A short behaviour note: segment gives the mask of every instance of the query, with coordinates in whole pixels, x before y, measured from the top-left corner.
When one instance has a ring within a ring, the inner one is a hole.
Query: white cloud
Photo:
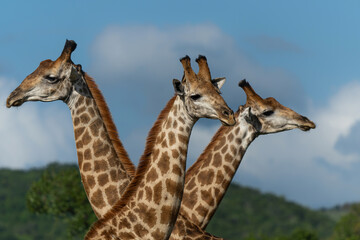
[[[106,28],[95,40],[92,49],[92,57],[91,72],[97,78],[113,86],[117,85],[119,90],[125,89],[122,94],[130,102],[139,102],[140,105],[151,101],[151,109],[155,111],[152,106],[163,106],[165,98],[174,93],[170,83],[173,78],[182,78],[183,69],[178,59],[188,54],[193,59],[192,64],[196,72],[197,66],[194,60],[200,53],[207,57],[213,77],[227,76],[227,81],[222,90],[225,98],[231,107],[236,107],[244,95],[236,84],[245,77],[263,96],[276,95],[279,100],[285,100],[293,106],[304,108],[306,104],[303,88],[296,78],[289,73],[281,69],[269,69],[259,65],[244,53],[236,44],[233,38],[220,30],[217,26],[210,24],[201,24],[197,25],[190,25],[162,28],[151,26],[122,26],[116,25]]]
[[[42,166],[50,162],[57,161],[74,161],[76,158],[76,153],[74,149],[73,131],[69,111],[66,112],[66,108],[60,108],[53,103],[53,108],[38,108],[39,105],[34,103],[26,103],[19,108],[6,109],[5,104],[7,97],[16,86],[16,82],[0,77],[0,110],[0,167],[17,168],[24,168],[38,166]],[[72,139],[71,143],[68,139]]]

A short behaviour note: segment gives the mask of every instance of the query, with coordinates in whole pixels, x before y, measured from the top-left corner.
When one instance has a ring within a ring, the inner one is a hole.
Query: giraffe
[[[217,118],[224,124],[229,125],[235,124],[233,113],[220,95],[219,86],[223,84],[212,82],[209,68],[205,56],[199,56],[196,60],[199,66],[198,75],[192,70],[189,56],[180,59],[184,69],[184,76],[181,82],[175,79],[173,81],[175,96],[170,100],[162,111],[148,135],[146,146],[135,175],[123,196],[103,218],[94,223],[84,239],[109,239],[113,238],[124,239],[168,239],[175,223],[182,196],[185,172],[185,167],[189,137],[193,126],[200,117]]]
[[[198,159],[186,172],[184,193],[179,215],[183,215],[188,220],[204,230],[221,201],[248,147],[255,138],[261,135],[280,132],[298,128],[305,131],[315,128],[315,124],[307,118],[282,105],[273,98],[269,98],[263,99],[257,94],[246,80],[241,80],[239,86],[246,92],[247,100],[245,106],[240,106],[238,110],[235,114],[236,124],[232,126],[222,127],[219,129]],[[176,228],[176,224],[172,234],[172,239],[183,239],[183,233]]]
[[[135,174],[135,168],[129,158],[119,138],[109,110],[102,94],[93,79],[88,75],[82,71],[81,65],[75,65],[70,58],[77,45],[73,40],[67,40],[63,50],[59,58],[54,61],[49,60],[42,61],[37,69],[25,78],[21,84],[11,93],[7,100],[7,107],[20,106],[25,102],[30,101],[39,101],[48,102],[57,100],[61,100],[67,104],[70,110],[73,124],[80,173],[85,190],[92,207],[97,217],[101,218],[110,210],[112,205],[120,198],[124,190],[131,180],[131,176]]]
[[[39,67],[23,81],[23,83],[12,92],[8,98],[6,104],[8,108],[13,107],[18,107],[28,101],[39,101],[48,102],[58,100],[64,101],[70,109],[73,123],[78,159],[79,168],[83,184],[90,203],[97,217],[102,218],[109,210],[121,197],[123,192],[130,182],[133,177],[135,172],[135,168],[128,156],[119,138],[109,110],[101,92],[92,78],[87,74],[82,71],[81,65],[75,65],[71,60],[71,54],[76,48],[77,44],[73,41],[67,41],[61,55],[56,61],[46,60],[40,63]],[[190,229],[197,228],[180,216],[182,228]],[[220,78],[212,80],[220,89],[226,78]],[[108,147],[110,153],[104,158],[100,153],[107,149]],[[93,138],[89,143],[89,137]]]

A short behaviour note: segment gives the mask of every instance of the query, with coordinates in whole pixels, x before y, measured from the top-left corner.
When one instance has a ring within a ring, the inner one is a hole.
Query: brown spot
[[[100,121],[102,120],[98,118],[90,124],[90,128],[92,135],[96,137],[99,136],[99,130],[103,125],[102,121]]]
[[[176,118],[178,110],[177,108],[178,107],[175,107],[173,113]]]
[[[130,229],[132,225],[130,223],[127,219],[128,218],[123,218],[121,223],[122,227],[124,227],[128,229]]]
[[[183,118],[181,117],[179,117],[178,120],[183,124],[185,124],[185,122]]]
[[[230,149],[233,155],[236,155],[237,154],[237,150],[235,146],[233,144],[232,146],[231,144]]]
[[[233,141],[234,137],[233,133],[230,133],[227,137],[227,138],[231,143]]]
[[[179,184],[176,182],[170,179],[167,179],[166,182],[166,191],[173,196],[177,193],[178,187]]]
[[[143,199],[144,191],[145,190],[139,190],[137,197],[138,202],[139,200]]]
[[[100,186],[104,186],[105,184],[109,182],[109,175],[108,177],[107,173],[102,173],[104,174],[100,174],[98,177],[98,183]]]
[[[86,98],[86,106],[92,105],[92,100],[90,98]]]
[[[228,146],[226,143],[222,149],[221,148],[221,153],[224,154],[226,154],[224,153],[228,150]]]
[[[186,145],[188,144],[188,142],[189,138],[187,136],[180,134],[178,134],[178,140],[182,143]]]
[[[228,153],[225,155],[225,161],[227,162],[231,162],[233,159],[232,155]]]
[[[81,151],[77,151],[78,160],[78,164],[80,168],[81,168],[83,160],[83,153]]]
[[[137,216],[130,211],[130,213],[129,211],[127,215],[129,218],[130,222],[134,222],[137,221]]]
[[[205,202],[210,206],[214,206],[214,200],[212,196],[211,195],[210,191],[201,191],[201,197],[204,202]]]
[[[171,125],[172,121],[172,119],[170,116],[169,119],[167,121],[166,125],[166,129],[169,129],[170,128],[172,124]]]
[[[179,128],[180,133],[181,132],[185,131],[184,130],[184,129],[181,125]]]
[[[112,218],[112,220],[111,221],[113,226],[117,226],[117,218]]]
[[[214,149],[214,151],[218,151],[221,147],[222,148],[226,141],[225,137],[222,137],[216,145]]]
[[[97,208],[102,208],[107,204],[104,201],[102,193],[100,190],[98,190],[94,192],[91,197],[91,201],[93,205]]]
[[[176,143],[176,140],[175,135],[171,130],[168,134],[168,137],[170,146],[171,146]]]
[[[157,178],[158,180],[158,175],[155,168],[151,168],[151,170],[147,173],[146,177],[146,181],[148,182],[152,182],[156,180]]]
[[[175,120],[174,119],[173,125],[173,129],[176,129],[178,125],[177,121]]]
[[[110,173],[111,181],[113,182],[117,180],[117,171],[115,170],[111,170]]]
[[[199,215],[204,216],[205,216],[207,212],[207,208],[206,208],[200,204],[195,210],[197,212],[198,212]]]
[[[91,117],[93,118],[95,115],[95,111],[93,107],[89,107],[88,111]]]
[[[227,173],[229,175],[233,173],[233,172],[230,167],[229,167],[225,165],[223,168],[224,168],[226,174]]]
[[[80,119],[77,117],[75,117],[74,120],[74,124],[75,128],[80,122]]]
[[[100,136],[102,136],[100,137],[104,140],[109,140],[107,138],[108,136],[105,131],[102,131]]]
[[[131,232],[120,232],[118,237],[120,238],[118,239],[136,239],[136,236]]]
[[[156,210],[157,209],[148,207],[146,204],[140,203],[139,202],[138,207],[135,211],[136,211],[140,219],[142,219],[144,223],[148,225],[151,228],[155,226],[156,222]]]
[[[220,154],[220,152],[219,154],[218,152],[214,154],[214,157],[212,165],[217,168],[221,166],[222,158]]]
[[[107,201],[110,206],[112,206],[117,202],[119,198],[119,194],[117,188],[115,186],[111,185],[105,189],[105,193],[107,198]]]
[[[154,194],[153,195],[153,201],[157,204],[159,204],[162,198],[162,182],[160,181],[159,183],[155,185],[153,190]]]
[[[175,175],[180,176],[182,176],[183,172],[182,170],[178,165],[174,164],[173,167],[172,171]]]
[[[178,150],[174,149],[172,151],[172,157],[176,159],[177,158],[179,157],[179,153]]]
[[[160,223],[162,224],[166,224],[166,225],[170,224],[171,220],[172,220],[174,215],[173,208],[170,206],[163,206],[161,209],[161,214]]]
[[[157,147],[155,150],[154,148],[153,155],[153,159],[157,159],[160,151],[159,150]]]
[[[91,138],[87,130],[86,130],[84,134],[83,135],[83,136],[81,140],[84,145],[86,145],[90,143],[91,142]]]
[[[148,230],[147,230],[140,224],[136,224],[134,227],[134,231],[137,236],[141,238],[145,236],[147,233],[148,235]]]
[[[192,192],[184,192],[182,202],[182,204],[190,209],[193,209],[194,205],[195,206],[198,201],[198,192],[196,187]]]
[[[241,138],[236,138],[235,143],[236,141],[236,144],[240,145],[242,142]]]
[[[164,238],[165,233],[164,233],[159,229],[158,228],[154,231],[152,231],[151,235],[153,238],[154,239],[160,239]]]
[[[169,167],[170,163],[169,162],[170,158],[167,152],[163,152],[165,153],[162,153],[161,157],[158,163],[159,168],[162,174],[163,175],[169,171],[170,165]]]
[[[96,182],[95,183],[95,178],[94,177],[90,175],[91,176],[87,176],[86,180],[87,184],[90,188],[91,189],[95,186]]]
[[[186,190],[190,190],[194,188],[196,185],[195,179],[193,176],[188,183],[186,180],[185,186]]]
[[[221,171],[220,169],[218,172],[217,170],[216,179],[216,184],[218,184],[222,183],[223,179],[224,181],[224,176]]]
[[[87,172],[87,171],[91,171],[92,170],[91,165],[92,164],[87,162],[83,164],[83,166],[82,171]]]
[[[237,134],[238,136],[240,129],[240,127],[237,127],[234,132],[236,136]]]
[[[84,159],[86,160],[90,160],[91,158],[91,149],[86,149],[84,152]]]
[[[94,171],[98,173],[99,172],[103,172],[107,170],[108,170],[108,165],[106,161],[104,160],[97,160],[99,161],[94,161]]]
[[[80,127],[76,129],[75,129],[74,133],[75,137],[75,139],[78,139],[84,131],[85,129],[85,127]]]
[[[94,153],[94,154],[96,157],[105,156],[110,150],[110,148],[108,144],[104,144],[101,140],[96,140],[93,145]]]
[[[168,148],[167,141],[168,140],[164,139],[161,144],[162,148]]]
[[[76,142],[76,147],[77,149],[81,149],[83,146],[83,144],[81,140],[80,140]]]
[[[82,97],[78,98],[78,99],[76,103],[75,104],[76,109],[77,108],[83,104],[84,103],[84,99],[85,98]]]
[[[84,105],[83,107],[82,107],[78,109],[77,108],[76,114],[79,115],[85,111],[86,109]]]
[[[212,184],[214,177],[214,171],[212,169],[208,169],[210,170],[200,172],[198,175],[198,182],[202,185],[207,185]]]
[[[153,200],[152,199],[152,189],[150,187],[146,186],[145,189],[146,200],[149,201]]]

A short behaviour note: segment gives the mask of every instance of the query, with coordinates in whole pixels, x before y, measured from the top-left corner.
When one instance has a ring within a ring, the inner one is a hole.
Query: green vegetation
[[[30,213],[26,208],[26,193],[32,183],[41,177],[43,170],[20,171],[1,169],[0,172],[0,229],[0,239],[5,240],[31,240],[35,239],[39,240],[46,239],[56,239],[54,240],[66,239],[64,232],[65,226],[63,222],[46,215],[40,216]]]
[[[304,235],[306,233],[319,236],[322,239],[329,237],[335,224],[335,222],[323,213],[311,210],[294,203],[288,201],[281,197],[276,196],[272,194],[262,194],[257,190],[232,184],[228,190],[224,198],[207,229],[212,234],[221,236],[227,239],[269,239],[267,237],[284,236],[291,236],[295,234],[299,235],[300,233]],[[318,239],[314,237],[305,239]],[[283,238],[273,238],[276,239],[285,239]],[[296,239],[294,236],[290,239]]]
[[[91,209],[82,186],[77,166],[73,165],[50,164],[46,169],[37,169],[26,171],[0,170],[0,204],[0,240],[61,239],[82,239],[91,224],[96,218]],[[360,240],[360,204],[354,204],[327,210],[314,211],[288,201],[272,194],[265,194],[253,189],[232,184],[229,189],[214,217],[207,228],[209,232],[227,239],[248,240]]]
[[[67,226],[66,230],[67,238],[83,239],[84,234],[91,224],[97,220],[97,219],[91,208],[82,185],[79,172],[76,166],[69,165],[50,164],[43,173],[40,179],[32,184],[27,195],[27,205],[29,210],[34,213],[46,214],[63,219]]]

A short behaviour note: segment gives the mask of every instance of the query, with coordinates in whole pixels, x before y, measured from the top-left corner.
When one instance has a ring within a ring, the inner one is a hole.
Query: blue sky
[[[12,90],[45,59],[56,59],[60,54],[66,39],[73,39],[79,44],[72,57],[74,62],[82,64],[84,70],[94,77],[106,98],[123,142],[135,164],[141,154],[147,133],[163,106],[173,94],[171,79],[182,77],[182,69],[178,59],[187,54],[194,60],[199,53],[207,56],[213,77],[225,76],[227,80],[222,90],[224,98],[234,110],[245,101],[244,93],[236,86],[239,80],[246,78],[258,93],[264,97],[272,96],[283,104],[308,117],[317,123],[318,128],[306,134],[297,130],[279,134],[259,137],[250,147],[235,177],[235,181],[284,196],[289,199],[310,207],[332,206],[338,204],[360,200],[360,193],[358,189],[360,165],[359,136],[360,130],[360,69],[358,65],[360,34],[358,30],[360,3],[355,1],[158,1],[62,1],[7,1],[0,7],[0,101],[0,167],[23,168],[42,166],[52,161],[76,162],[75,146],[69,109],[62,103],[28,103],[17,109],[5,109],[5,99]],[[188,166],[196,159],[219,126],[218,120],[202,120],[195,126],[190,144]]]

